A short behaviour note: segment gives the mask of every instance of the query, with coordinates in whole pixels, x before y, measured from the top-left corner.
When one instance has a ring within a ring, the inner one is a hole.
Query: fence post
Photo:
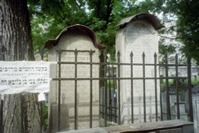
[[[107,59],[107,56],[106,58],[107,54],[105,49],[103,54],[104,58],[104,86],[105,94],[104,92],[105,96],[105,105],[104,110],[105,108],[104,112],[105,112],[104,116],[105,122],[105,128],[107,125],[107,80],[106,76],[107,62],[106,63]]]
[[[58,75],[58,131],[60,131],[60,119],[61,105],[61,56],[62,52],[60,49],[58,52],[58,72],[59,70]]]
[[[165,58],[165,63],[166,67],[165,65],[166,69],[166,96],[167,110],[167,120],[171,120],[171,116],[170,103],[170,90],[169,83],[168,79],[169,81],[168,68],[168,56],[166,53]]]
[[[154,57],[154,75],[155,79],[154,77],[155,84],[154,82],[155,86],[155,110],[156,114],[155,112],[156,116],[156,121],[158,121],[158,105],[157,94],[158,96],[157,91],[157,55],[155,52]]]
[[[188,80],[188,88],[189,102],[189,113],[190,121],[194,122],[193,121],[193,113],[192,98],[192,91],[191,76],[191,58],[192,57],[188,56],[187,61],[187,66]]]
[[[92,128],[92,111],[93,113],[92,106],[92,102],[93,104],[92,100],[92,96],[93,94],[92,89],[93,91],[92,84],[92,70],[93,72],[92,65],[92,54],[93,56],[92,48],[89,53],[90,53],[90,128]]]
[[[130,55],[131,63],[131,122],[134,123],[134,93],[133,90],[134,92],[133,87],[133,54],[131,51]]]
[[[142,55],[143,59],[143,104],[144,108],[143,106],[144,112],[143,110],[144,114],[144,122],[146,122],[146,93],[145,95],[146,91],[146,86],[145,81],[146,83],[145,76],[145,54],[144,51]]]
[[[74,123],[75,130],[79,129],[78,128],[78,119],[77,121],[78,117],[77,118],[78,114],[78,112],[77,108],[78,110],[77,105],[77,58],[78,52],[76,48],[75,50],[75,76],[74,74],[75,78],[75,95],[74,93],[75,97],[74,95],[75,100],[74,98],[75,102],[75,106],[74,113],[75,117],[73,118],[75,118]]]
[[[120,101],[120,64],[121,66],[120,61],[120,54],[119,50],[117,54],[118,68],[118,123],[120,126],[121,122],[121,114]]]
[[[175,58],[175,62],[176,76],[176,95],[177,109],[177,118],[180,119],[180,115],[179,102],[179,93],[178,95],[179,91],[179,87],[178,80],[179,82],[178,77],[178,55],[176,54]]]

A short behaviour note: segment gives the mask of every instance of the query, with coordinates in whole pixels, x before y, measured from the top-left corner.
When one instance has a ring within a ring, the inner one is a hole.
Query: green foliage
[[[191,85],[195,86],[199,85],[199,78],[196,78],[192,77],[191,80]],[[182,83],[178,84],[181,86],[178,86],[182,89],[184,89],[182,88],[188,85],[188,80],[185,80],[183,84]],[[163,80],[163,81],[160,85],[161,90],[165,88],[166,86],[166,80]],[[174,86],[174,80],[173,79],[169,79],[168,81],[168,85],[170,88],[173,84]]]
[[[198,31],[199,23],[199,12],[198,8],[199,2],[198,0],[193,0],[189,1],[185,0],[172,0],[168,1],[162,0],[147,0],[143,1],[133,0],[50,0],[52,1],[44,0],[28,0],[29,11],[31,15],[32,33],[34,48],[37,53],[43,46],[46,40],[56,38],[60,31],[66,27],[75,24],[80,24],[85,25],[91,28],[96,34],[100,42],[100,43],[104,45],[111,56],[111,61],[114,61],[115,49],[114,50],[116,30],[117,30],[116,24],[122,19],[126,17],[134,15],[138,13],[149,12],[158,15],[163,14],[162,22],[169,22],[176,21],[176,26],[172,26],[164,29],[160,31],[160,34],[165,33],[170,33],[173,31],[177,31],[177,40],[182,42],[185,46],[181,49],[186,55],[190,55],[198,61],[199,61],[198,51],[199,49],[199,29]],[[160,45],[160,54],[171,53],[175,52],[175,47],[171,44],[164,44],[164,40],[161,40]]]
[[[171,0],[167,1],[163,0],[150,0],[156,3],[156,8],[155,10],[159,12],[163,12],[164,18],[165,18],[167,22],[172,21],[176,21],[176,27],[170,27],[170,30],[176,30],[177,34],[177,40],[182,42],[184,45],[182,49],[181,49],[186,55],[187,56],[189,55],[195,59],[199,62],[199,52],[198,54],[199,46],[199,29],[198,31],[199,23],[199,16],[198,18],[199,12],[198,8],[199,2],[198,0]]]
[[[162,54],[162,55],[175,53],[175,51],[176,51],[174,46],[171,44],[167,45],[169,44],[164,44],[164,40],[160,40],[159,43],[159,53]]]
[[[149,12],[153,10],[152,2],[148,0],[141,2],[136,1],[138,0],[50,0],[52,1],[46,0],[28,0],[29,10],[31,15],[32,33],[34,47],[36,52],[39,52],[43,46],[46,40],[53,39],[57,36],[60,31],[66,27],[75,24],[80,24],[85,25],[91,28],[96,34],[100,42],[100,43],[104,45],[111,56],[111,61],[114,61],[115,49],[114,47],[115,43],[116,30],[117,30],[116,24],[122,19],[126,17],[134,15],[138,13]]]
[[[166,80],[162,80],[164,81],[160,84],[161,91],[162,90],[166,87]],[[168,86],[171,86],[173,83],[174,82],[173,79],[169,79],[168,82]]]
[[[116,85],[113,80],[107,80],[107,88],[110,88],[115,89],[116,87]]]
[[[199,78],[196,78],[192,77],[191,82],[193,86],[195,86],[199,85]]]
[[[44,130],[47,130],[48,124],[48,106],[44,105],[42,107],[42,115],[44,122]]]

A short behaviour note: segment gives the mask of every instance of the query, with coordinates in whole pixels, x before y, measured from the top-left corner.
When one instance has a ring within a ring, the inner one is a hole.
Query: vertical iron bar
[[[117,95],[116,97],[117,94],[116,93],[117,89],[116,91],[117,85],[116,84],[116,80],[117,79],[113,79],[113,85],[114,93],[113,91],[114,97],[113,96],[114,103],[113,107],[114,105],[114,112],[115,122],[117,122],[117,106],[116,108],[117,100]],[[113,67],[112,71],[114,78],[115,78],[115,74],[114,76],[115,72],[115,68],[112,64],[112,69]]]
[[[60,112],[61,114],[61,56],[62,52],[60,49],[58,52],[58,57],[59,55],[58,60],[58,131],[60,131],[60,118],[61,120],[60,116],[61,118]]]
[[[166,53],[165,57],[165,61],[166,69],[165,68],[166,72],[166,99],[167,103],[166,101],[167,107],[167,120],[171,120],[171,116],[170,103],[170,94],[169,96],[170,91],[169,87],[168,78],[169,77],[168,74],[168,57]]]
[[[106,58],[107,54],[105,49],[103,55],[104,53],[103,57],[104,55],[104,81],[105,95],[105,109],[104,107],[105,111],[104,109],[105,115],[104,113],[105,124],[105,128],[107,125],[107,79],[106,74],[107,64],[106,60],[107,62],[107,56]]]
[[[178,77],[178,55],[176,54],[175,58],[175,62],[176,76],[176,95],[177,109],[177,118],[180,119],[180,115],[179,102],[179,90]]]
[[[158,102],[157,98],[157,94],[158,96],[157,91],[157,55],[155,52],[154,57],[154,74],[155,80],[154,78],[155,84],[154,82],[155,86],[155,111],[156,117],[156,121],[158,121],[158,104],[157,100]]]
[[[121,66],[120,61],[120,53],[119,50],[117,54],[118,66],[118,94],[117,92],[118,96],[118,123],[120,126],[121,122],[121,115],[120,102],[120,64]]]
[[[78,116],[77,111],[77,58],[78,52],[76,48],[75,50],[75,54],[74,52],[75,56],[75,91],[74,96],[75,100],[74,98],[75,102],[75,106],[74,113],[75,114],[74,119],[75,119],[74,122],[74,127],[76,131],[78,129],[78,125],[77,122],[78,124],[77,118],[77,114]]]
[[[42,129],[43,123],[43,112],[42,108],[43,104],[42,103],[43,101],[38,102],[40,103],[40,109],[41,107],[40,112],[40,133],[43,133]]]
[[[189,55],[187,59],[187,63],[188,77],[188,88],[189,102],[189,111],[190,121],[193,122],[193,113],[192,98],[192,91],[191,76],[191,58]]]
[[[162,92],[159,93],[161,93],[160,96],[160,112],[161,113],[160,116],[161,114],[160,118],[162,122],[163,120],[163,109],[162,105],[163,107],[162,102]]]
[[[109,87],[108,85],[109,91],[109,121],[112,121],[112,106],[111,102],[112,104],[111,90],[111,67],[110,65],[108,70],[109,76],[108,76],[109,78],[108,82],[109,80]]]
[[[133,54],[131,51],[130,55],[131,63],[131,122],[134,123],[134,98],[133,85]]]
[[[93,55],[92,50],[90,50],[90,128],[92,128],[92,105],[93,103],[92,98],[93,94],[92,89],[92,53]]]
[[[143,55],[143,102],[144,116],[144,122],[146,122],[146,92],[145,79],[145,53],[143,53],[142,57]]]

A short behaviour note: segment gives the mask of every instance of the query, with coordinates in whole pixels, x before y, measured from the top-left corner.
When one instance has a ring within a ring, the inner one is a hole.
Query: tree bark
[[[34,60],[33,48],[32,44],[31,35],[30,21],[27,6],[27,0],[0,0],[0,60],[12,61],[19,60]]]
[[[6,133],[39,133],[40,131],[40,122],[41,124],[40,117],[40,109],[41,109],[38,103],[37,94],[32,94],[29,93],[25,94],[14,94],[4,95],[3,112],[3,132]]]
[[[0,133],[3,133],[3,104],[2,95],[0,93]]]

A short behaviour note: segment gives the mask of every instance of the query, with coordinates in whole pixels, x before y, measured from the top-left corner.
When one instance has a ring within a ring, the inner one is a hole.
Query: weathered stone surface
[[[152,24],[145,20],[144,19],[140,20],[129,21],[125,27],[120,29],[117,33],[116,42],[116,48],[120,53],[120,63],[130,63],[131,61],[130,54],[133,53],[133,63],[138,63],[143,64],[143,53],[145,54],[144,56],[145,64],[154,64],[154,53],[158,54],[158,35]],[[121,99],[121,119],[122,123],[129,123],[131,120],[131,80],[120,80],[121,87],[121,95],[120,93]],[[144,86],[143,79],[139,80],[133,80],[134,104],[138,104],[138,106],[134,108],[134,113],[139,116],[134,117],[134,122],[143,122],[144,113],[143,111],[144,107],[143,102],[143,90]],[[151,80],[145,80],[146,108],[146,121],[153,121],[151,116],[155,116],[155,80],[149,79]],[[138,66],[133,66],[133,78],[140,78],[144,75],[148,78],[154,78],[155,72],[154,66],[145,66],[145,73],[143,73],[143,66],[142,65]],[[131,70],[130,66],[121,65],[120,70],[120,78],[131,78]],[[158,109],[159,111],[159,82],[157,82],[157,87]],[[157,75],[159,75],[158,72],[158,67],[157,70]]]
[[[92,73],[92,78],[99,78],[99,65],[92,65],[92,72],[90,64],[77,64],[77,68],[75,71],[75,50],[77,50],[77,62],[89,63],[92,59],[92,62],[99,62],[99,51],[94,45],[90,35],[86,33],[81,30],[77,30],[75,26],[75,28],[67,31],[60,36],[58,43],[56,46],[49,50],[49,58],[48,56],[49,61],[59,61],[59,53],[56,51],[62,50],[61,57],[61,62],[71,62],[67,64],[61,65],[61,78],[75,78],[75,72],[76,74],[76,78],[90,78]],[[74,129],[74,120],[75,116],[74,112],[75,106],[75,85],[77,88],[77,118],[78,118],[77,122],[78,128],[89,128],[90,100],[90,95],[92,95],[93,120],[93,127],[100,126],[98,121],[99,117],[99,81],[95,80],[92,80],[92,94],[90,92],[91,88],[91,84],[90,79],[85,80],[77,80],[77,82],[74,80],[62,80],[60,84],[61,95],[60,96],[61,104],[61,125],[60,130],[69,129]],[[58,117],[58,98],[59,98],[58,94],[59,86],[58,81],[51,81],[50,94],[50,104],[51,108],[50,112],[51,122],[53,130],[57,130],[57,126],[58,120],[56,117]],[[59,78],[59,68],[57,63],[51,66],[50,78]],[[90,55],[92,50],[92,57]],[[66,110],[65,113],[62,109]],[[65,50],[71,50],[69,51],[63,51]],[[62,124],[65,123],[65,125]]]
[[[180,120],[174,120],[170,121],[164,121],[154,122],[144,123],[128,124],[116,126],[109,127],[103,128],[97,128],[78,130],[70,131],[58,132],[61,133],[130,133],[128,132],[135,133],[194,133],[193,123],[191,122]]]

